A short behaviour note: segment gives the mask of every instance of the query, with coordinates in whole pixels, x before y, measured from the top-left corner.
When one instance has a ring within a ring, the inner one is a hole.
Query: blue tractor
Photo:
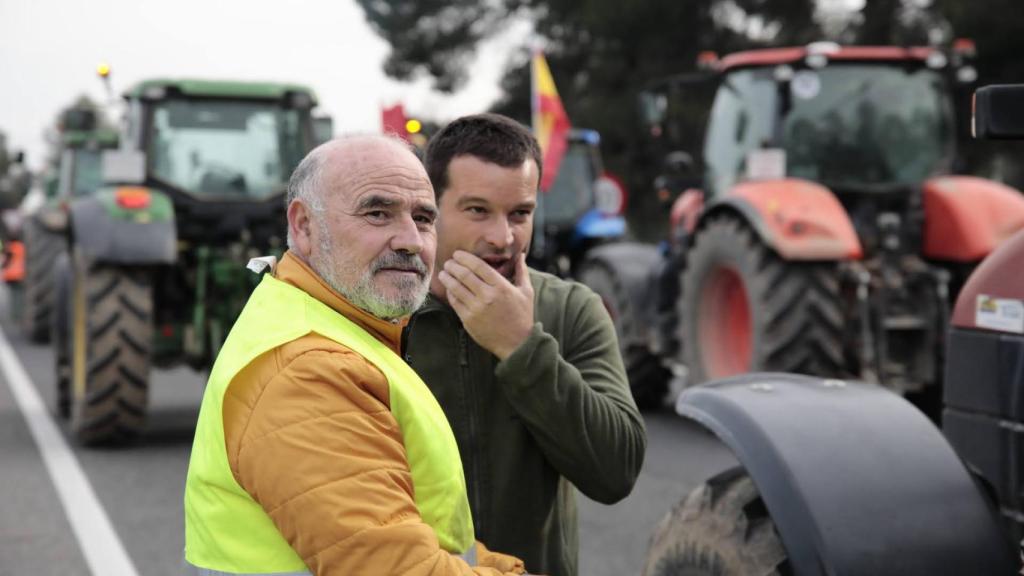
[[[528,258],[531,267],[565,277],[575,277],[584,256],[592,247],[625,237],[627,231],[623,213],[626,206],[627,195],[625,189],[615,177],[605,172],[600,152],[600,135],[594,130],[574,129],[569,132],[567,149],[554,182],[549,190],[539,195],[535,215],[534,234]]]

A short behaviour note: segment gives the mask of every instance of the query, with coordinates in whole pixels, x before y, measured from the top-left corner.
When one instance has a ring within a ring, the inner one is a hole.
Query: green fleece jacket
[[[432,296],[408,323],[403,339],[403,355],[436,395],[453,428],[463,462],[477,538],[491,549],[522,558],[529,573],[556,576],[576,576],[578,561],[578,526],[574,486],[589,498],[609,505],[629,495],[642,465],[647,440],[643,422],[630,392],[612,323],[599,297],[584,285],[532,270],[529,275],[535,291],[535,324],[527,340],[503,362],[472,341],[452,308]]]

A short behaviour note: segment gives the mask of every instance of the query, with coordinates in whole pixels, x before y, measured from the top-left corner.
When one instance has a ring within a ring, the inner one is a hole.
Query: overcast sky
[[[44,152],[42,133],[58,111],[83,92],[100,101],[105,94],[94,72],[99,61],[111,64],[113,85],[118,92],[139,80],[150,77],[188,77],[288,81],[311,85],[319,95],[321,109],[334,117],[336,132],[379,131],[381,105],[404,101],[407,112],[444,120],[485,109],[498,96],[498,84],[509,49],[529,33],[527,25],[512,26],[503,36],[482,46],[468,87],[451,97],[432,93],[424,80],[410,86],[386,78],[380,68],[389,46],[372,32],[354,0],[0,0],[0,129],[8,134],[9,146],[26,149],[31,165],[38,167]]]

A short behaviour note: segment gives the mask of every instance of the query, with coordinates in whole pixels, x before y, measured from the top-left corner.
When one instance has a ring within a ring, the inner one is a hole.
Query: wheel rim
[[[700,352],[708,380],[749,372],[752,363],[752,318],[746,290],[741,275],[733,267],[720,267],[713,270],[703,285],[700,298],[699,323]]]
[[[86,394],[86,331],[85,292],[84,279],[80,273],[76,273],[73,280],[72,313],[72,329],[69,335],[71,339],[69,348],[70,356],[71,396],[73,404],[83,401]]]

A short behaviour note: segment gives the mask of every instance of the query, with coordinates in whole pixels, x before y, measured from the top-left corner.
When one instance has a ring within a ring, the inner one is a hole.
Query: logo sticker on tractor
[[[977,327],[1012,333],[1024,334],[1024,304],[1021,300],[997,298],[988,295],[978,294],[976,303],[975,323]]]
[[[803,100],[809,100],[814,98],[820,93],[821,87],[821,81],[818,75],[814,72],[805,70],[796,73],[791,82],[791,93],[797,98]]]

